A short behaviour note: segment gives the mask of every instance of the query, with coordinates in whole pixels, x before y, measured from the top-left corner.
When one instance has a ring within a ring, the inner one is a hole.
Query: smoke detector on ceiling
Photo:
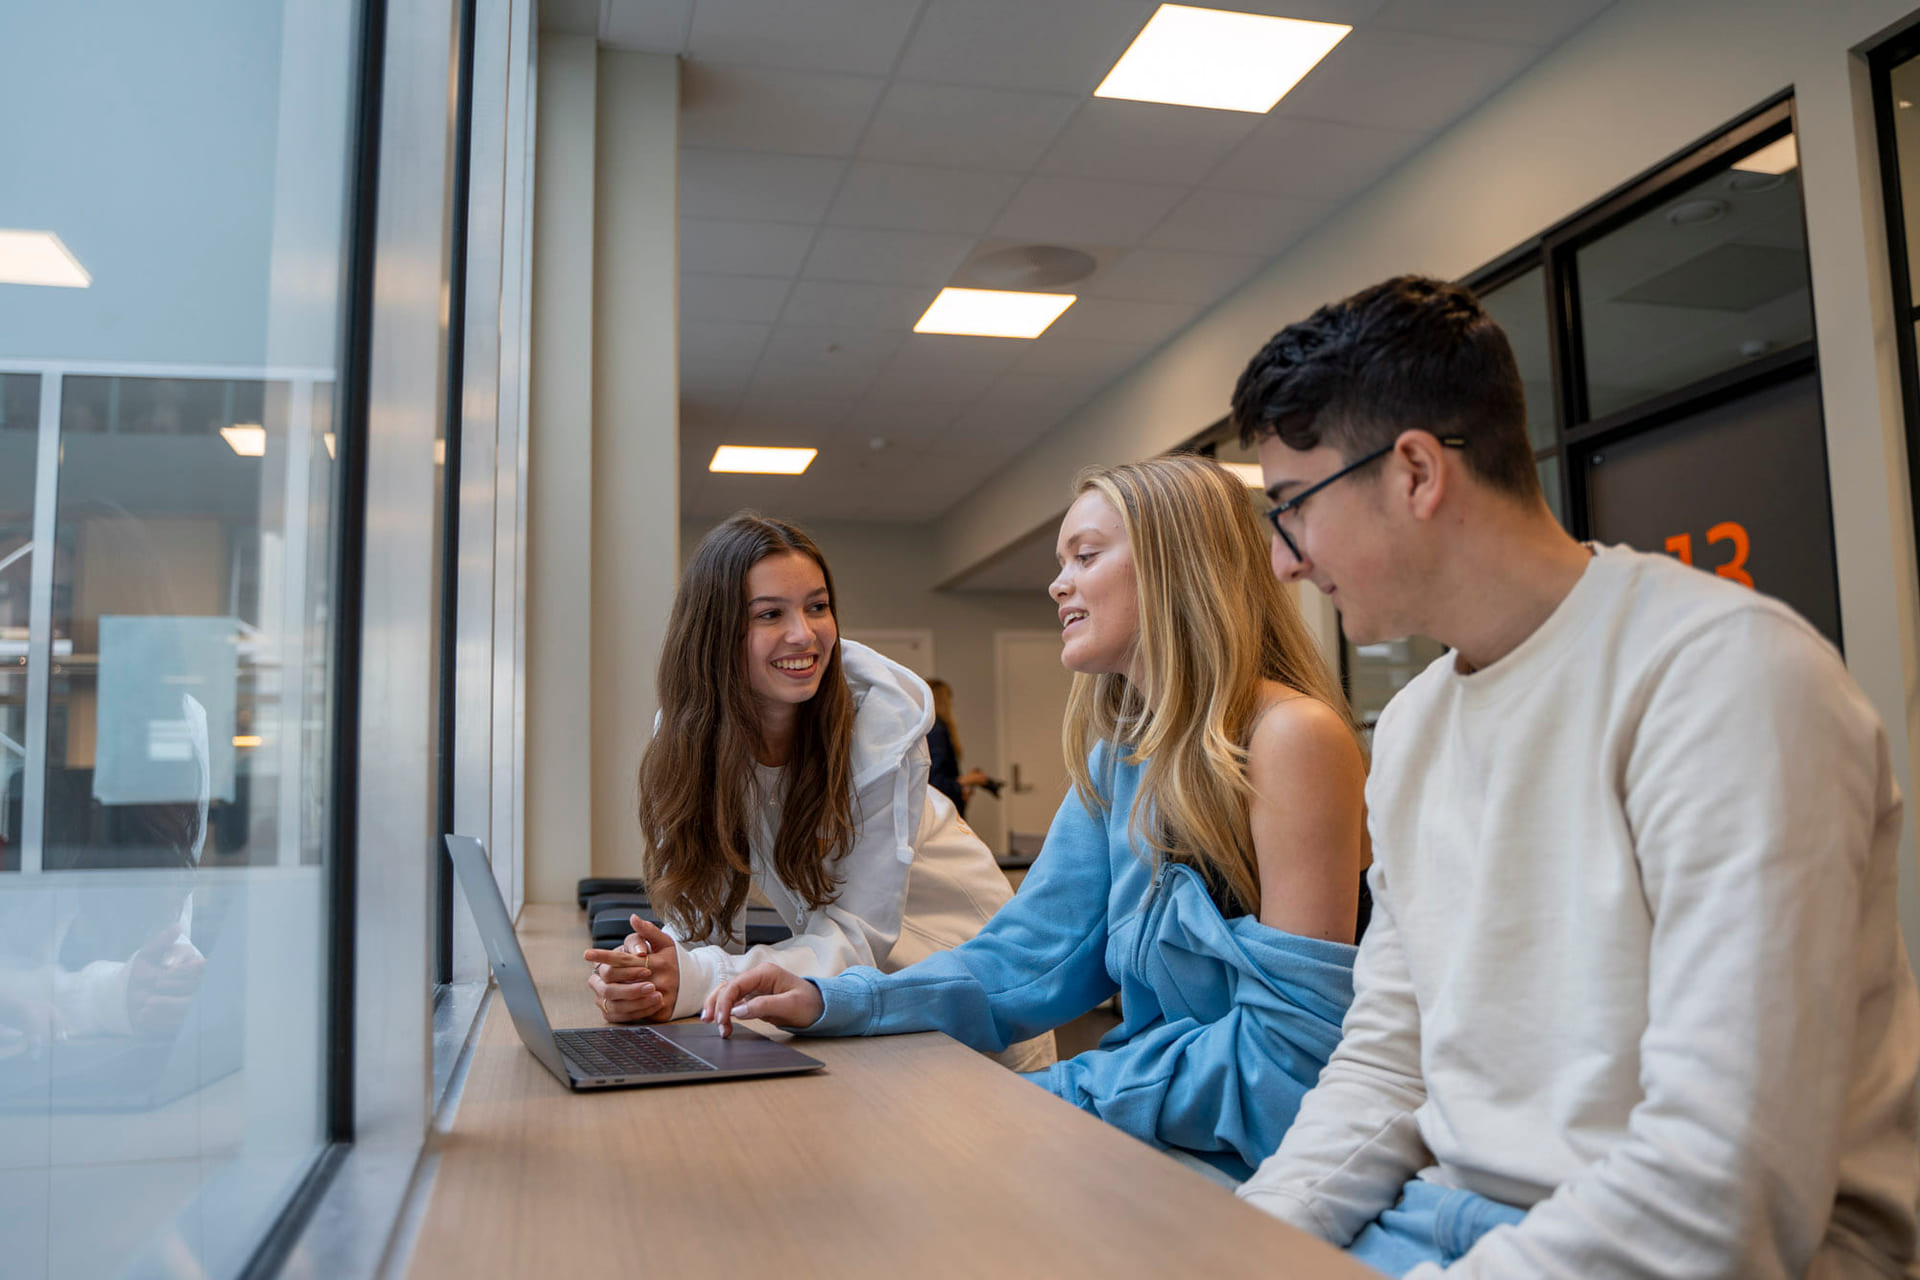
[[[1093,274],[1099,264],[1094,256],[1082,250],[1060,245],[1037,244],[1002,248],[985,253],[970,261],[966,270],[973,280],[988,288],[1021,291],[1053,289],[1078,282]]]

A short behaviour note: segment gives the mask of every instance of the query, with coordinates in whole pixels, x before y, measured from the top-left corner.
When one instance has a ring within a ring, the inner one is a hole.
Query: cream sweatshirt
[[[1901,808],[1880,723],[1828,642],[1782,604],[1669,559],[1620,548],[1603,548],[1553,615],[1509,656],[1468,676],[1445,654],[1395,698],[1380,722],[1369,786],[1375,904],[1340,1045],[1280,1148],[1239,1191],[1249,1202],[1339,1245],[1347,1242],[1417,1175],[1531,1209],[1522,1225],[1495,1229],[1445,1274],[1454,1277],[1920,1277],[1915,1258],[1920,1176],[1920,1006],[1894,909]]]

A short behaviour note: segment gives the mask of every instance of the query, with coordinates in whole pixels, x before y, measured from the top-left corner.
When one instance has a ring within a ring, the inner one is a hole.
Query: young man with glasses
[[[1240,1190],[1248,1201],[1391,1273],[1415,1277],[1918,1276],[1920,1007],[1894,907],[1901,808],[1880,723],[1832,647],[1785,605],[1666,557],[1577,543],[1556,524],[1537,485],[1518,374],[1505,336],[1465,289],[1407,276],[1365,290],[1282,331],[1251,362],[1234,393],[1233,420],[1259,453],[1272,507],[1274,571],[1327,592],[1356,644],[1424,633],[1451,649],[1403,690],[1378,722],[1369,791],[1374,906],[1341,1043],[1280,1148]]]

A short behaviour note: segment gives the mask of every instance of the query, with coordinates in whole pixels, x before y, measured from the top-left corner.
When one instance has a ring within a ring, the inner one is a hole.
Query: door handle
[[[1024,783],[1022,779],[1021,766],[1017,762],[1012,765],[1011,772],[1011,786],[1014,794],[1023,794],[1032,792],[1035,788],[1030,784]]]

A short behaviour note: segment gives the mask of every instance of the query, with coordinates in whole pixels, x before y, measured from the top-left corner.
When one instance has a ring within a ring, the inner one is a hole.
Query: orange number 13
[[[1707,533],[1708,543],[1732,542],[1732,559],[1714,568],[1714,572],[1720,576],[1736,581],[1750,588],[1754,587],[1753,579],[1745,568],[1749,553],[1750,543],[1748,532],[1741,523],[1727,521],[1712,526]],[[1667,537],[1664,549],[1686,564],[1693,565],[1692,542],[1691,534],[1684,533]]]

